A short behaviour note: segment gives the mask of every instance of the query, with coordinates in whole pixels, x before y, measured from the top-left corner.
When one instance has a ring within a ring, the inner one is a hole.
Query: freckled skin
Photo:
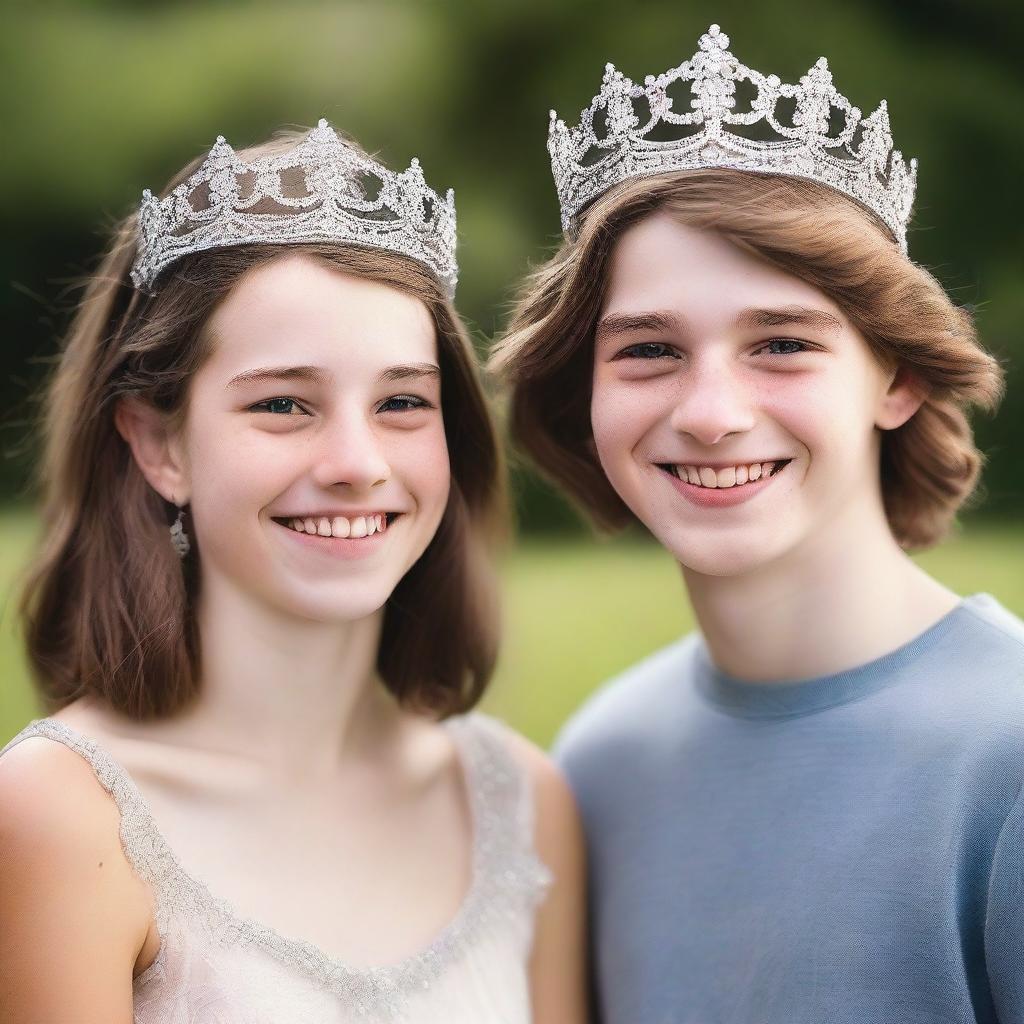
[[[880,427],[898,426],[917,408],[913,401],[896,401],[888,390],[894,374],[876,361],[863,338],[833,301],[814,287],[709,232],[681,226],[666,214],[657,214],[630,228],[616,244],[602,318],[660,310],[678,319],[678,328],[638,331],[597,340],[593,368],[591,415],[597,454],[612,485],[653,534],[688,569],[708,575],[739,575],[812,546],[841,518],[874,527],[884,515],[879,480]],[[726,509],[698,508],[682,499],[654,462],[736,464],[789,458],[793,462],[752,500]],[[792,327],[737,326],[744,309],[782,307],[815,308],[837,319],[838,331],[821,324]],[[623,353],[636,344],[656,344],[673,355],[640,359]],[[803,340],[805,351],[763,350],[765,343],[777,338]]]
[[[433,537],[447,502],[450,472],[438,381],[418,380],[380,383],[379,374],[391,365],[438,363],[435,329],[423,302],[382,284],[349,276],[300,257],[277,260],[246,275],[213,317],[214,352],[194,378],[180,455],[188,468],[192,526],[201,552],[204,591],[264,602],[277,610],[321,621],[355,620],[378,611]],[[349,561],[324,559],[300,547],[271,517],[341,507],[403,512],[377,555]],[[227,391],[226,382],[248,369],[282,365],[321,366],[330,376],[330,383],[278,379]],[[423,397],[432,408],[381,410],[389,398],[406,395]],[[296,399],[258,412],[248,410],[252,405],[281,397]]]

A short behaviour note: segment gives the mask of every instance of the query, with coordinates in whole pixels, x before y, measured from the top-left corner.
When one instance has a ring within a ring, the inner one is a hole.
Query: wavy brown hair
[[[330,268],[391,286],[424,302],[434,321],[442,379],[442,407],[452,475],[449,499],[438,530],[421,557],[399,583],[386,604],[377,668],[385,685],[403,705],[441,717],[469,709],[479,700],[494,669],[497,644],[497,601],[490,549],[504,536],[505,469],[468,334],[433,273],[416,261],[388,251],[333,244],[245,245],[192,254],[169,267],[151,297],[135,290],[128,275],[137,250],[135,216],[122,223],[101,266],[89,281],[52,376],[42,396],[45,445],[37,476],[42,492],[43,543],[30,570],[21,605],[29,663],[38,688],[51,712],[88,693],[134,719],[170,716],[198,695],[200,638],[193,611],[201,574],[201,552],[194,549],[182,562],[172,548],[167,528],[176,510],[148,485],[113,421],[118,401],[131,395],[163,412],[173,426],[185,419],[190,381],[210,351],[209,318],[248,270],[298,251]],[[241,154],[248,159],[291,147],[303,136],[289,132]],[[200,163],[196,160],[176,176],[167,190],[186,178]]]
[[[904,257],[884,224],[856,203],[828,187],[797,178],[722,169],[670,173],[627,182],[608,191],[582,214],[576,229],[551,258],[526,280],[505,337],[494,348],[489,365],[509,390],[509,425],[513,438],[548,478],[561,487],[602,529],[617,530],[633,520],[632,514],[608,482],[595,455],[590,420],[590,392],[594,335],[605,294],[612,250],[626,229],[658,211],[666,211],[684,225],[711,230],[820,289],[838,304],[882,363],[906,367],[926,396],[922,406],[903,426],[883,433],[880,471],[885,512],[894,535],[904,548],[926,548],[948,533],[956,513],[974,492],[984,458],[975,445],[967,414],[973,406],[992,411],[1002,395],[1003,373],[997,361],[980,346],[970,314],[955,305],[932,274]]]

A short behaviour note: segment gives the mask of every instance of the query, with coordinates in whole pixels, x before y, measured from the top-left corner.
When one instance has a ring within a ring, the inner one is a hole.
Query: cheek
[[[248,429],[233,430],[221,420],[216,428],[201,432],[195,429],[189,453],[193,491],[208,505],[223,507],[257,504],[261,505],[275,496],[295,476],[301,465],[303,443],[296,438],[280,437]]]
[[[866,382],[854,373],[833,372],[805,380],[780,381],[765,398],[763,411],[805,450],[809,459],[808,482],[818,481],[830,490],[836,487],[837,476],[855,486],[874,470],[874,407]]]
[[[660,390],[647,382],[619,380],[598,370],[594,375],[591,400],[591,426],[596,447],[602,463],[615,462],[618,458],[629,456],[635,447],[666,413],[662,407],[667,404]]]
[[[391,448],[390,460],[392,471],[398,473],[405,486],[421,507],[443,509],[447,501],[451,478],[450,460],[444,426],[439,422],[436,426],[399,436]]]

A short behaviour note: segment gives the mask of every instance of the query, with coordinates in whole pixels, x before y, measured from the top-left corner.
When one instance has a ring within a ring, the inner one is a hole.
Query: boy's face
[[[921,404],[907,375],[878,364],[864,339],[834,302],[814,287],[713,233],[682,226],[662,212],[628,229],[616,245],[595,341],[591,417],[597,454],[611,484],[638,517],[687,570],[722,577],[751,572],[785,556],[828,547],[829,536],[855,540],[877,525],[882,514],[879,474],[879,431],[904,423]]]

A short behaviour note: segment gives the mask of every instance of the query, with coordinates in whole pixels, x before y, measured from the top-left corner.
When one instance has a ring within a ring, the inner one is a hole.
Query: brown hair
[[[885,511],[894,536],[906,549],[934,545],[949,529],[956,511],[974,491],[983,459],[974,442],[966,411],[973,405],[992,411],[1002,395],[1003,375],[998,362],[981,348],[969,313],[955,306],[934,277],[902,255],[888,230],[869,211],[826,186],[802,179],[722,169],[670,173],[623,183],[601,197],[581,215],[576,233],[526,281],[507,332],[492,354],[489,368],[503,377],[510,390],[509,422],[513,437],[548,477],[561,486],[601,528],[617,530],[632,520],[632,514],[607,481],[594,453],[590,419],[590,385],[594,333],[603,303],[612,249],[624,230],[657,211],[666,211],[683,224],[719,232],[737,244],[819,288],[840,306],[880,360],[908,368],[927,398],[904,426],[884,432],[880,468]]]
[[[118,711],[136,719],[167,716],[186,705],[199,691],[199,637],[193,612],[202,554],[194,550],[182,562],[171,546],[168,528],[175,509],[148,485],[113,421],[118,400],[131,394],[166,414],[173,425],[185,417],[190,381],[210,351],[206,323],[246,271],[295,251],[342,272],[384,283],[420,299],[430,311],[436,330],[442,379],[442,408],[452,473],[449,499],[438,530],[420,559],[400,581],[386,604],[377,668],[387,688],[406,706],[441,716],[469,709],[479,700],[493,671],[497,650],[496,593],[489,548],[504,534],[505,469],[468,334],[433,273],[416,261],[388,251],[333,244],[245,245],[192,254],[171,265],[151,297],[134,290],[128,274],[136,253],[134,216],[122,223],[102,264],[88,284],[54,374],[45,391],[42,422],[46,443],[37,475],[43,490],[43,540],[21,601],[30,668],[51,711],[84,694],[96,695]],[[287,133],[241,154],[248,158],[292,147],[302,135]],[[199,165],[195,160],[168,185],[171,189]]]

